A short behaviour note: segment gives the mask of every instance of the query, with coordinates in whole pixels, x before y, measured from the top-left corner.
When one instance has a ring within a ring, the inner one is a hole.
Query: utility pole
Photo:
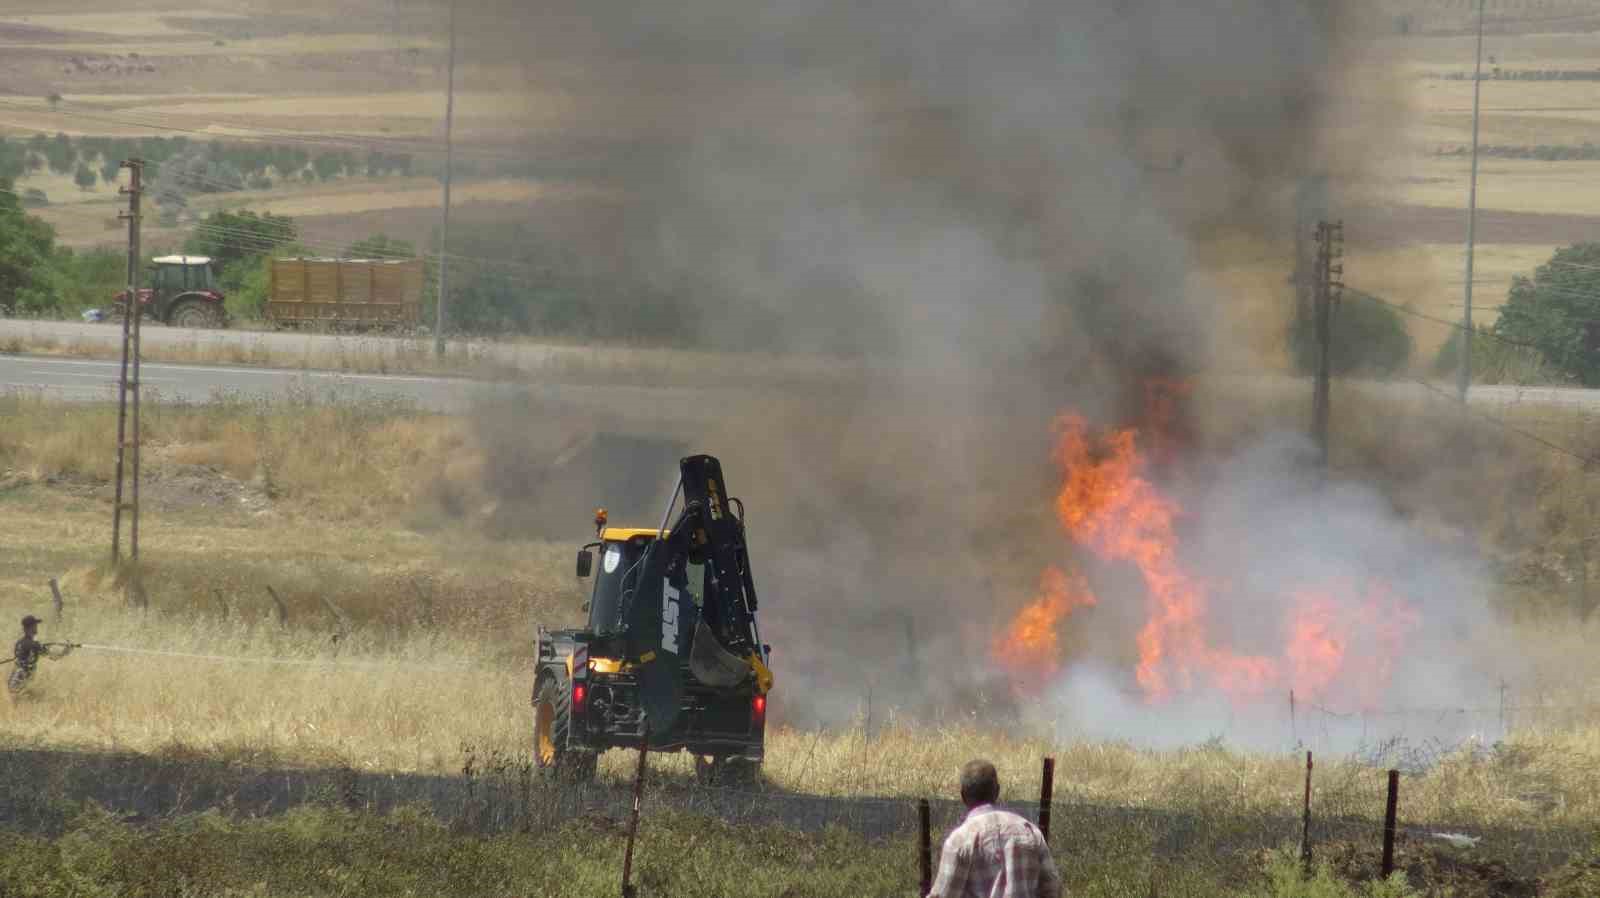
[[[1466,403],[1471,377],[1471,347],[1473,335],[1472,312],[1477,181],[1479,164],[1479,129],[1485,4],[1487,0],[1478,0],[1477,43],[1474,77],[1471,165],[1469,193],[1469,213],[1465,268],[1465,294],[1463,320],[1458,363],[1458,389],[1460,401]]]
[[[1325,468],[1328,463],[1328,426],[1330,407],[1331,365],[1331,327],[1333,307],[1344,285],[1338,279],[1343,274],[1343,223],[1320,221],[1315,228],[1316,250],[1313,290],[1315,335],[1317,343],[1316,366],[1314,385],[1312,435],[1317,447],[1320,464]]]
[[[1302,176],[1296,188],[1294,220],[1294,266],[1292,281],[1295,292],[1295,314],[1298,321],[1308,321],[1313,313],[1314,278],[1314,255],[1310,238],[1317,222],[1327,215],[1328,197],[1327,178],[1324,174]]]
[[[447,298],[448,274],[447,250],[451,200],[451,182],[453,163],[453,113],[456,36],[456,0],[451,0],[449,14],[449,37],[446,124],[446,163],[443,182],[443,206],[438,265],[439,269],[438,293],[436,301],[435,354],[442,357],[445,352],[445,310]]]
[[[130,513],[130,558],[136,562],[138,555],[140,441],[140,333],[142,310],[139,293],[139,275],[141,264],[141,234],[142,160],[132,159],[122,162],[121,166],[130,170],[130,184],[119,192],[129,197],[129,210],[118,217],[128,221],[127,286],[123,308],[122,351],[118,387],[117,461],[113,513],[113,534],[111,560],[114,566],[121,562],[122,515],[125,509]],[[126,472],[131,469],[130,501],[124,502]]]

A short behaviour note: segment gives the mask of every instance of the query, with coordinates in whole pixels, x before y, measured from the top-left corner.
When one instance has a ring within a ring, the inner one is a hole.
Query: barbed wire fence
[[[1526,827],[1422,819],[1407,810],[1407,790],[1421,787],[1406,773],[1396,821],[1388,826],[1382,816],[1386,771],[1429,762],[1426,748],[1374,746],[1363,769],[1346,766],[1311,781],[1308,816],[1298,793],[1284,796],[1281,804],[1136,805],[1045,792],[1043,776],[1007,784],[1006,808],[1035,821],[1047,816],[1053,850],[1068,882],[1085,877],[1111,877],[1149,885],[1161,895],[1203,894],[1203,882],[1242,882],[1260,874],[1263,856],[1304,844],[1312,857],[1356,878],[1377,878],[1387,839],[1398,869],[1437,867],[1441,856],[1457,867],[1483,865],[1503,876],[1539,877],[1594,848],[1594,829],[1570,824]],[[463,746],[461,772],[453,776],[373,773],[353,769],[265,770],[244,768],[221,760],[169,759],[140,755],[78,755],[46,750],[0,750],[0,822],[43,832],[64,832],[83,803],[92,803],[136,825],[214,809],[245,818],[283,813],[297,807],[320,806],[373,815],[419,807],[461,833],[548,835],[576,825],[605,838],[622,839],[633,795],[630,783],[564,781],[543,775],[527,757]],[[940,843],[966,812],[960,802],[944,796],[809,795],[761,785],[709,786],[675,776],[652,774],[645,779],[643,829],[647,831],[685,816],[733,827],[764,826],[814,835],[841,830],[893,849],[903,860],[907,895],[922,881],[922,851],[937,863]],[[930,821],[924,837],[919,811],[925,803]]]

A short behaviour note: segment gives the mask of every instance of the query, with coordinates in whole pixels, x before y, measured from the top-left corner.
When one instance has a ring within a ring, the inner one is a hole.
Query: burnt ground
[[[235,512],[251,515],[270,510],[272,499],[261,483],[241,481],[214,467],[195,465],[151,465],[142,470],[140,503],[146,511],[169,512],[201,511],[213,514]],[[111,505],[114,497],[113,483],[99,478],[71,473],[53,475],[36,481],[15,472],[0,471],[0,492],[31,487],[47,489],[57,494]]]
[[[379,813],[403,806],[421,806],[466,831],[534,830],[579,818],[619,831],[631,805],[631,788],[622,784],[571,785],[545,780],[521,760],[498,755],[477,758],[465,749],[459,775],[365,773],[345,767],[301,768],[262,766],[218,757],[0,748],[0,826],[53,835],[65,830],[85,803],[93,803],[135,825],[210,809],[241,816],[271,815],[311,803]],[[1062,857],[1113,843],[1141,846],[1162,860],[1254,870],[1265,852],[1299,842],[1301,820],[1290,814],[1257,815],[1111,806],[1059,801],[1052,804],[1052,836]],[[1569,827],[1532,830],[1433,826],[1404,821],[1397,844],[1398,865],[1418,885],[1450,886],[1459,897],[1519,898],[1540,894],[1541,879],[1591,849],[1594,832]],[[917,827],[916,803],[908,798],[813,796],[756,784],[742,789],[706,788],[678,778],[651,780],[643,800],[646,812],[677,811],[716,817],[731,823],[779,824],[810,832],[838,826],[872,839],[912,837]],[[1379,860],[1381,830],[1373,821],[1313,819],[1312,840],[1317,856],[1350,879],[1369,879]],[[956,801],[930,801],[935,839],[954,825],[961,811]],[[1011,808],[1033,819],[1037,806],[1016,804]],[[1454,834],[1455,843],[1437,836],[1440,831]]]

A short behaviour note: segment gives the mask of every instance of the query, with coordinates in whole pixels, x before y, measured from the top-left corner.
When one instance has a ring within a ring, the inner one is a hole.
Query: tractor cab
[[[216,284],[210,257],[177,255],[152,258],[150,286],[159,293],[167,292],[174,296],[191,291],[210,291],[215,289]]]

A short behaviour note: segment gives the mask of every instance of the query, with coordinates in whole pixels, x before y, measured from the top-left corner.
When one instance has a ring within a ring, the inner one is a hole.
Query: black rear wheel
[[[534,699],[534,759],[537,766],[561,778],[582,781],[592,780],[596,773],[597,753],[569,747],[568,732],[570,725],[570,699],[555,677],[547,677],[541,680]]]
[[[179,302],[168,315],[168,323],[173,326],[191,328],[215,328],[221,326],[221,316],[216,308],[204,302],[192,299]]]
[[[703,785],[712,785],[726,787],[749,787],[757,785],[760,779],[761,762],[744,758],[717,755],[707,756],[696,755],[695,760],[695,769],[697,781]]]

